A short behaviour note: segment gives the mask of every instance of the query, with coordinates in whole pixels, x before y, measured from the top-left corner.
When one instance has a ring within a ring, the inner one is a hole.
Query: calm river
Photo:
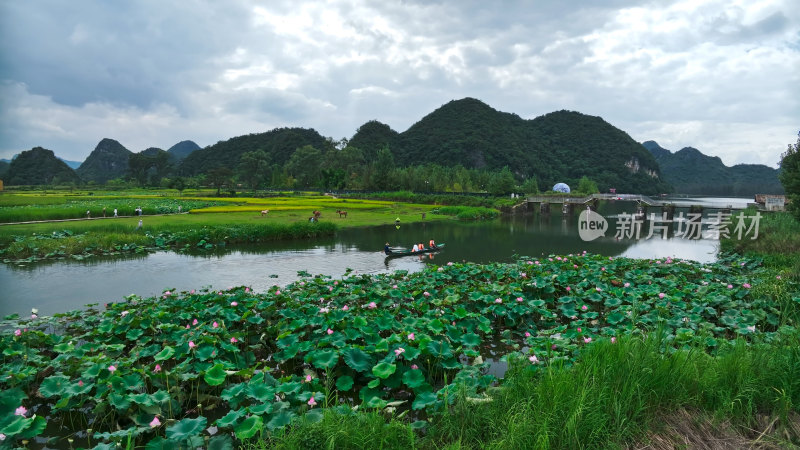
[[[552,254],[567,254],[585,251],[611,256],[650,258],[670,256],[704,262],[714,261],[718,243],[713,239],[690,240],[674,237],[667,239],[645,239],[646,229],[640,239],[615,240],[613,218],[607,236],[588,242],[581,240],[578,231],[578,213],[563,219],[559,210],[548,216],[539,215],[508,217],[489,222],[461,223],[454,221],[404,224],[398,229],[393,225],[340,231],[335,237],[313,241],[275,243],[267,245],[230,248],[212,253],[190,255],[165,252],[121,259],[99,258],[82,262],[68,260],[24,266],[0,265],[0,317],[11,313],[30,314],[31,308],[38,308],[40,314],[51,314],[80,308],[87,304],[120,301],[126,295],[152,296],[165,290],[218,289],[246,285],[258,292],[297,280],[299,271],[341,277],[349,267],[354,273],[379,273],[397,270],[418,271],[427,264],[467,261],[482,263],[514,260],[514,254],[535,257]],[[411,246],[415,242],[427,243],[431,239],[446,244],[446,249],[435,255],[413,256],[385,260],[382,250],[384,242],[389,241],[394,246]],[[608,218],[633,209],[630,203],[601,203],[599,213]]]

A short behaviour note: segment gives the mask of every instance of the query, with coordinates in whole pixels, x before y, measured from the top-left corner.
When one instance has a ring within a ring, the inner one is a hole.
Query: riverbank
[[[459,448],[536,446],[553,447],[633,445],[667,438],[657,421],[679,424],[672,411],[704,411],[704,417],[723,416],[742,439],[772,445],[798,441],[794,427],[800,402],[797,305],[760,290],[763,267],[758,258],[724,257],[710,265],[665,258],[651,261],[578,254],[525,259],[506,264],[450,264],[411,274],[345,276],[340,279],[313,277],[257,295],[246,287],[215,291],[167,292],[152,298],[129,297],[125,302],[48,317],[15,317],[4,323],[0,344],[6,349],[0,369],[0,409],[10,421],[0,424],[7,446],[37,437],[59,447],[68,437],[77,445],[183,445],[228,448],[237,445],[317,448],[333,443],[342,448],[361,446]],[[796,282],[782,279],[785,292],[796,292]],[[747,434],[765,417],[768,425]]]
[[[286,197],[215,199],[198,197],[162,198],[84,196],[39,198],[34,196],[3,195],[3,206],[0,210],[0,222],[36,218],[45,222],[0,226],[0,257],[4,262],[23,264],[42,260],[64,258],[83,259],[93,256],[143,253],[161,250],[181,251],[211,249],[234,244],[267,242],[276,240],[303,239],[333,235],[337,229],[388,224],[424,221],[448,220],[450,216],[431,213],[436,206],[379,201],[344,199],[311,195]],[[113,218],[113,208],[123,204],[132,211],[140,204],[144,204],[145,215]],[[106,218],[65,222],[46,221],[84,215],[88,209],[92,217],[101,216],[105,207]],[[173,214],[151,215],[162,210]]]

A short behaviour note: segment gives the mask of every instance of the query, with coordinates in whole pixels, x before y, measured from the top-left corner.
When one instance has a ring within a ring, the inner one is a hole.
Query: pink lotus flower
[[[151,428],[157,427],[161,425],[161,423],[157,416],[148,424],[152,427]]]
[[[531,337],[531,333],[527,331],[525,333],[525,337]]]
[[[533,263],[533,261],[529,261],[531,260],[527,261],[528,266],[529,265],[532,265]]]
[[[566,289],[567,292],[570,292],[571,291],[571,287],[569,286],[567,286]]]
[[[582,328],[580,327],[578,327],[577,330],[577,332],[580,332],[578,333],[582,332]]]
[[[523,298],[521,297],[517,297],[516,300],[518,302],[523,302]]]
[[[404,354],[405,350],[404,348],[397,348],[399,349],[395,349],[394,351],[397,357],[399,357],[403,352]]]
[[[15,330],[14,334],[16,335],[14,336],[19,336],[23,333],[22,332],[20,329],[16,329],[18,330]]]
[[[191,348],[197,347],[196,346],[196,345],[193,341],[189,341],[188,345],[190,349]]]
[[[129,311],[125,310],[120,313],[120,316],[123,317],[127,316],[129,313]]]
[[[751,286],[749,283],[745,283],[744,282],[743,287],[748,289],[752,287]]]
[[[453,264],[453,262],[448,262],[447,264],[448,266],[452,266]]]
[[[342,308],[342,311],[347,311],[349,310],[349,306],[348,305],[344,305]]]
[[[781,278],[780,274],[779,276],[778,274],[776,277],[777,280],[780,280]]]
[[[425,291],[424,293],[423,291],[423,296],[428,297],[431,295],[429,292]]]
[[[198,324],[198,320],[197,319],[193,319],[192,324],[194,326],[196,326]]]
[[[728,284],[727,287],[728,289],[732,289],[733,287],[733,285],[732,284]]]
[[[596,287],[596,291],[598,292],[602,292],[602,289],[600,287]]]
[[[586,311],[588,310],[588,306],[586,305],[582,305],[581,308],[582,311]]]
[[[748,331],[753,332],[755,332],[756,328],[755,325],[752,325],[747,327]]]
[[[107,369],[110,373],[112,373],[116,371],[117,369],[114,365],[110,365]]]
[[[601,271],[605,271],[606,270],[605,267],[601,267]]]
[[[408,336],[407,336],[409,340],[415,340],[415,334],[413,333],[409,333]]]
[[[19,406],[15,411],[15,415],[22,416],[24,417],[27,413],[27,409],[23,406]]]
[[[552,344],[551,347],[552,350],[556,350],[557,349],[557,345],[556,344]]]
[[[281,293],[280,289],[279,291],[278,289],[276,292],[276,295],[280,295]]]
[[[85,384],[83,382],[82,380],[78,380],[78,386],[81,387]]]
[[[245,289],[245,293],[249,293],[250,291],[249,287],[246,287]]]
[[[527,278],[527,273],[523,272],[519,274],[521,275],[520,276],[523,278]]]
[[[442,267],[440,267],[436,270],[439,272],[443,272],[444,268]]]
[[[591,342],[592,340],[593,339],[589,337],[585,337],[584,340],[585,343],[587,344]]]
[[[537,259],[537,261],[535,261],[535,265],[540,265],[540,263]]]
[[[193,288],[190,292],[190,294],[194,294],[195,292],[195,291]]]
[[[6,435],[2,433],[0,433],[0,442],[4,441],[6,439]]]
[[[218,322],[214,321],[212,325],[213,328],[218,328],[219,326]]]
[[[578,268],[577,264],[573,264],[573,268],[577,269]]]
[[[330,287],[329,285],[329,291],[332,292],[333,291],[333,287]]]
[[[190,325],[188,323],[186,326],[186,329],[190,329]]]
[[[239,341],[238,340],[236,337],[231,337],[230,340],[231,343],[235,343]]]
[[[495,301],[495,303],[500,304],[502,303],[502,299],[498,298]]]
[[[230,305],[236,307],[234,306],[238,306],[238,302],[234,301],[230,303]]]
[[[528,358],[531,363],[535,364],[539,362],[538,358],[534,355],[532,355]]]
[[[339,284],[338,281],[334,281],[334,285],[338,285]]]
[[[320,308],[319,312],[325,314],[323,313],[327,313],[329,312],[329,308],[327,307],[322,307],[324,308]]]
[[[313,396],[311,397],[310,398],[308,402],[307,402],[309,406],[313,408],[317,403],[314,398]]]
[[[38,316],[37,314],[31,314],[31,319],[35,319],[39,317]]]
[[[659,299],[663,299],[665,296],[665,295],[663,292],[658,294]]]
[[[328,335],[332,335],[334,332],[333,330],[329,328],[328,330],[327,328],[327,333]]]
[[[375,302],[373,301],[366,306],[370,309],[374,309],[378,307],[377,306]]]
[[[310,375],[306,375],[305,382],[311,382],[312,380],[312,376]]]
[[[162,369],[160,365],[161,364],[156,364],[154,368],[154,372],[157,373],[161,371]]]
[[[611,343],[616,343],[616,337],[611,337]]]
[[[420,368],[415,364],[414,363],[411,367],[411,369],[416,370]]]
[[[630,287],[630,283],[629,282],[625,282],[627,283],[624,283],[624,286],[625,288]]]

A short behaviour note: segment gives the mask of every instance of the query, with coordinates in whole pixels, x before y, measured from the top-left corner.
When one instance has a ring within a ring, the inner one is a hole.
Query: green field
[[[262,242],[273,240],[305,238],[333,234],[338,228],[389,224],[398,219],[405,223],[422,220],[422,214],[426,212],[427,220],[449,220],[451,216],[430,214],[436,205],[411,204],[388,201],[337,198],[318,195],[300,195],[259,198],[224,198],[183,195],[103,195],[98,193],[83,195],[6,194],[0,196],[0,257],[7,262],[31,262],[44,259],[71,257],[81,259],[96,255],[112,255],[129,252],[143,252],[166,249],[211,248],[219,245]],[[308,222],[314,211],[320,211],[319,221],[312,223]],[[136,207],[141,207],[145,213],[141,217],[134,215]],[[113,218],[114,207],[123,217]],[[347,216],[341,215],[337,211],[347,211]],[[141,218],[142,228],[137,228]]]

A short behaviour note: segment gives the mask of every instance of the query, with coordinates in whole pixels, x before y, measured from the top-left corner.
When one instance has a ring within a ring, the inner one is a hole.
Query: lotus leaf
[[[179,421],[166,429],[166,434],[169,439],[181,442],[199,434],[204,430],[207,424],[207,419],[202,416],[195,418],[187,418]]]
[[[206,372],[204,376],[204,380],[211,386],[217,386],[223,383],[226,377],[226,373],[224,369],[222,364],[216,364],[210,369]]]
[[[385,362],[381,362],[372,368],[372,374],[379,378],[385,379],[395,372],[397,368],[395,364],[390,364]]]
[[[348,375],[343,375],[338,378],[336,382],[336,386],[337,390],[344,391],[349,391],[353,387],[354,381],[352,377]]]
[[[260,432],[263,427],[263,421],[262,416],[254,415],[249,417],[237,426],[235,428],[235,434],[238,439],[243,440],[253,437],[256,433]]]
[[[374,364],[374,361],[372,357],[363,351],[357,348],[351,348],[343,352],[345,363],[357,372],[364,372],[372,368]]]
[[[40,386],[39,389],[40,394],[45,397],[51,397],[64,395],[71,383],[69,377],[62,375],[54,375],[45,379]]]

